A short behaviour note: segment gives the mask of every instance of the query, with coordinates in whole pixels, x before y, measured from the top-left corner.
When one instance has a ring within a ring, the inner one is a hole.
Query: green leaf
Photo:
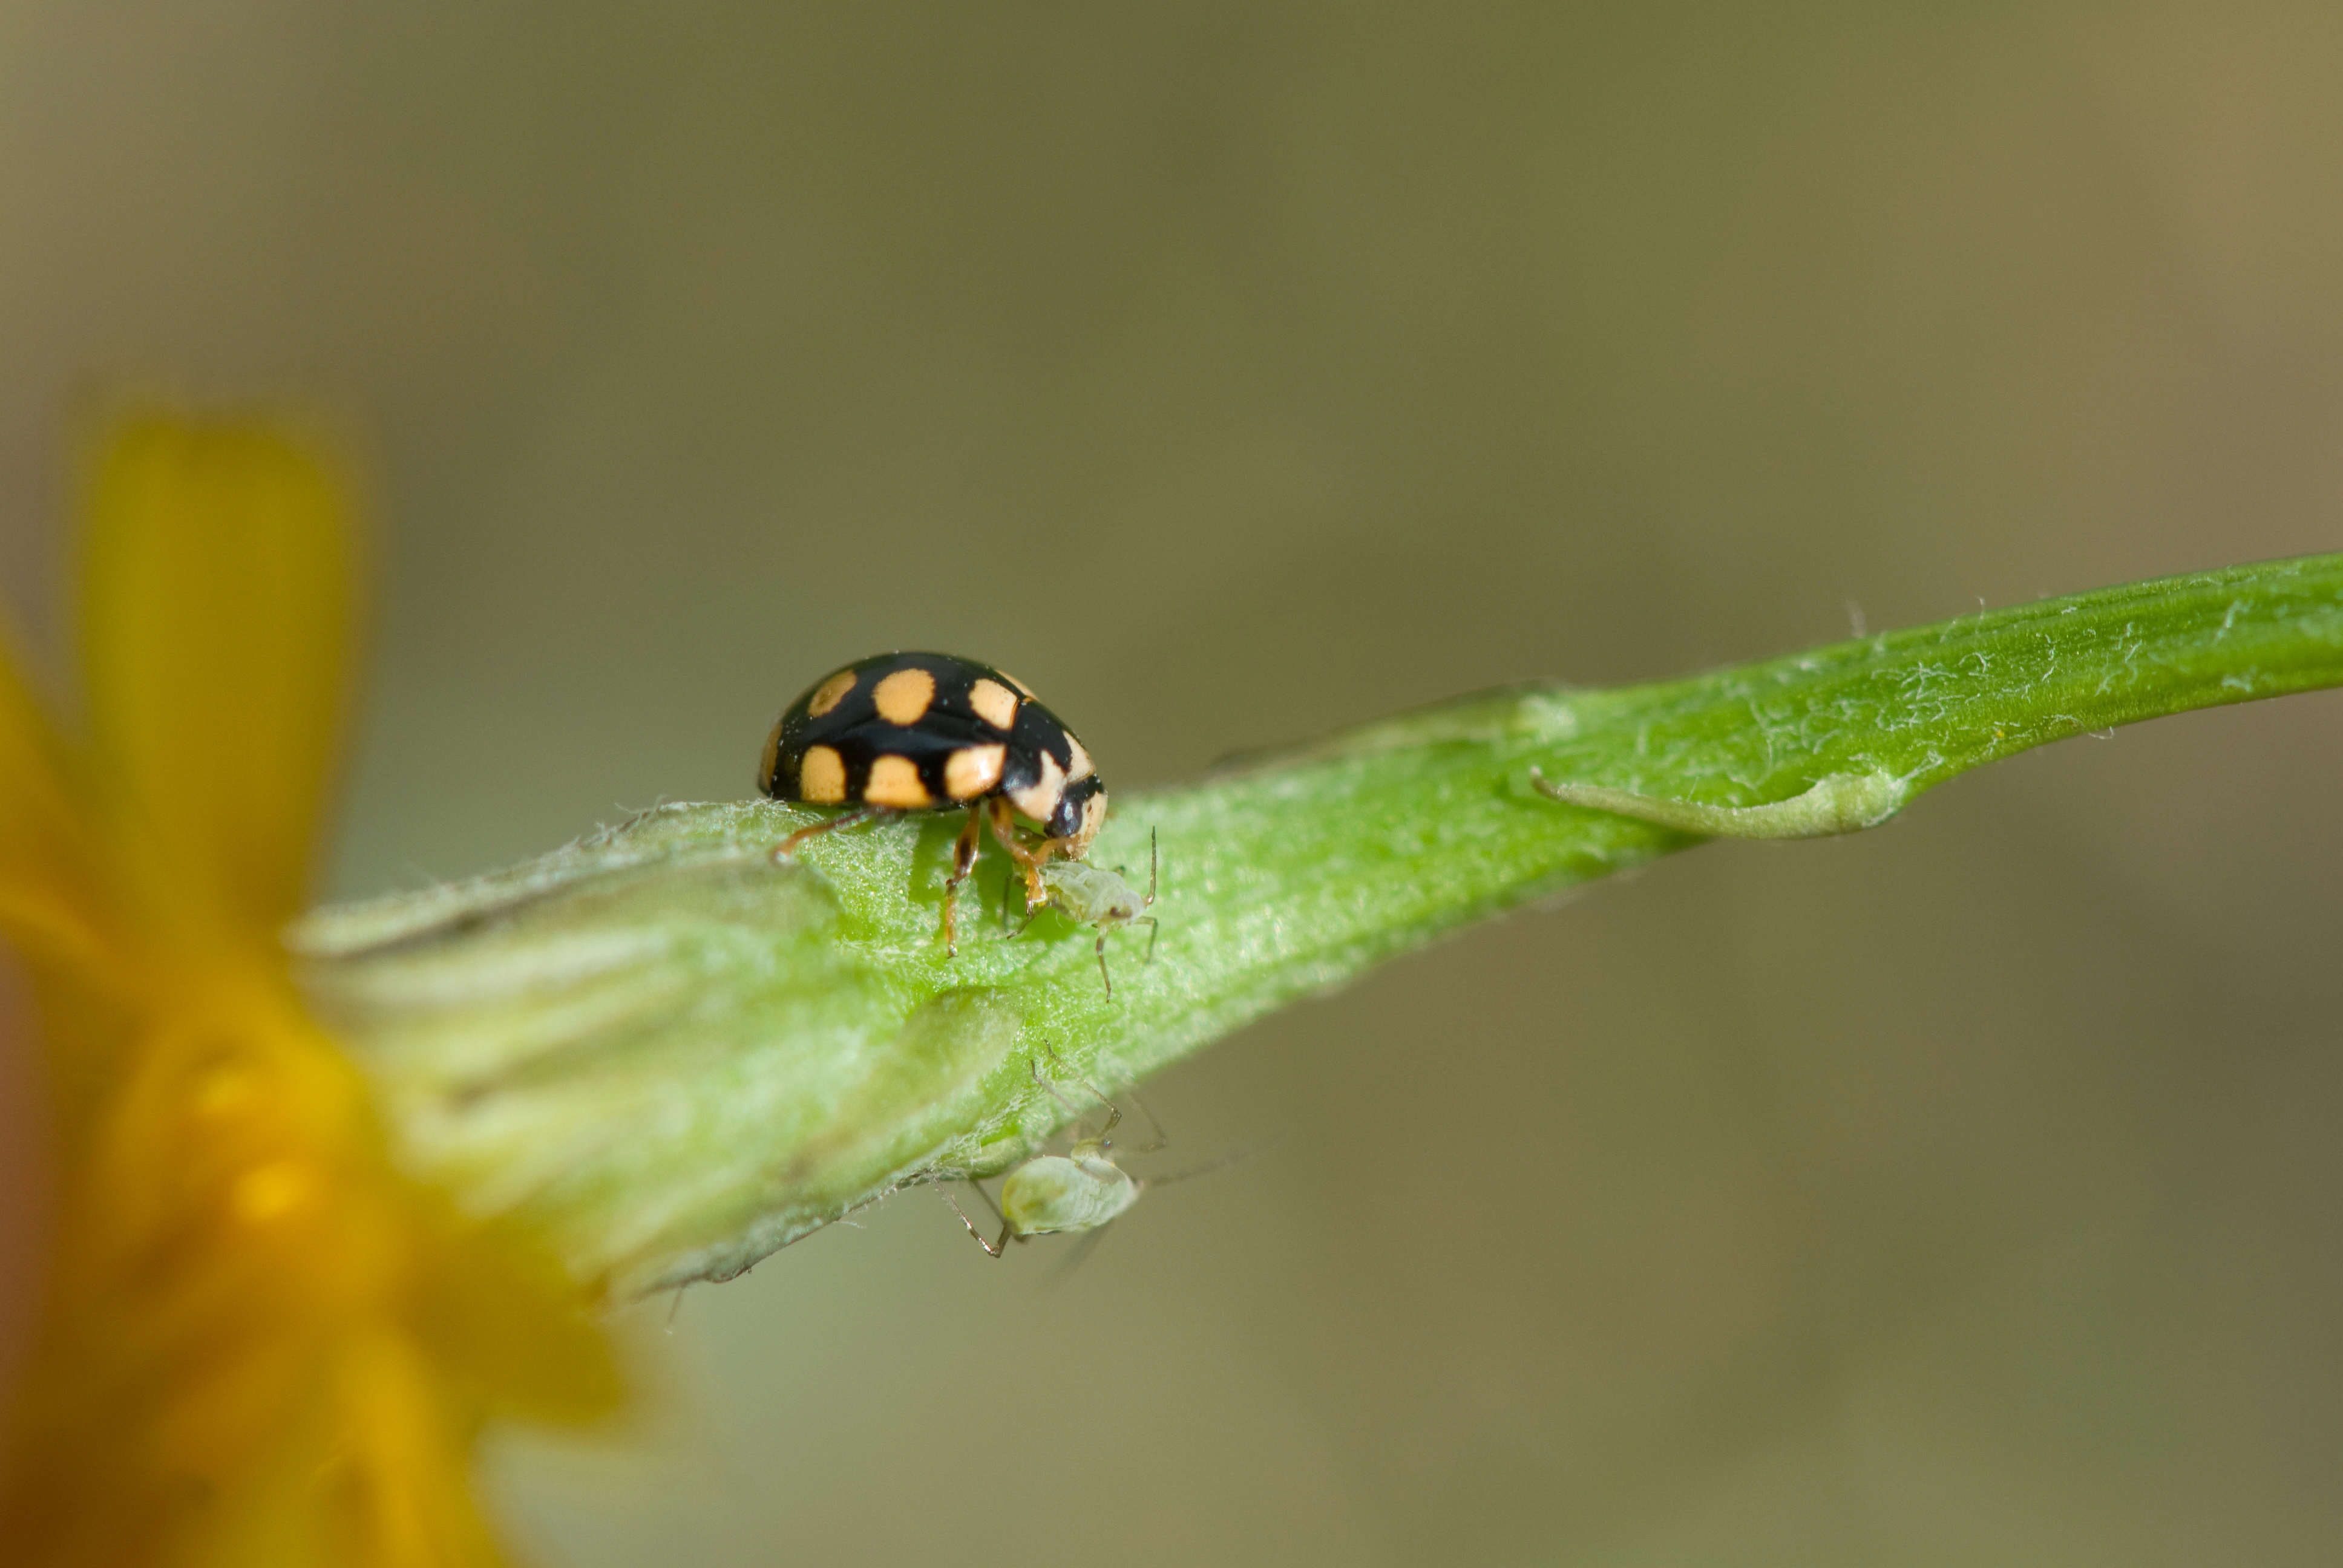
[[[481,1213],[510,1213],[547,1227],[577,1272],[621,1295],[739,1272],[775,1249],[909,1182],[1010,1168],[1068,1120],[1057,1085],[1123,1086],[1272,1010],[1466,923],[1715,836],[1800,837],[1871,827],[1965,769],[2056,739],[2192,709],[2343,684],[2343,555],[2179,577],[1984,614],[1672,683],[1608,690],[1512,689],[1396,717],[1175,789],[1118,796],[1091,862],[1140,869],[1152,832],[1161,844],[1160,943],[1148,964],[1141,936],[1110,935],[1111,997],[1085,929],[1049,910],[1021,938],[981,914],[1007,895],[1007,858],[990,848],[963,904],[960,952],[948,958],[937,932],[957,813],[822,834],[782,861],[774,847],[821,812],[767,802],[667,806],[508,872],[312,914],[289,934],[312,1001],[370,1069],[408,1158]]]

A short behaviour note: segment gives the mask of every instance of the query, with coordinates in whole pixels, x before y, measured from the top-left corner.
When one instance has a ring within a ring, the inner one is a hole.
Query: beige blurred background
[[[330,891],[351,896],[507,862],[655,799],[739,797],[777,708],[836,662],[898,644],[960,649],[1015,668],[1079,727],[1118,789],[1182,779],[1222,754],[1500,680],[1649,678],[2043,594],[2343,545],[2343,14],[2331,5],[1560,7],[209,4],[5,1],[0,20],[0,572],[18,621],[55,638],[65,441],[88,399],[127,384],[309,399],[364,436],[387,532],[376,680]],[[495,1482],[514,1534],[545,1564],[720,1563],[2299,1564],[2343,1557],[2343,1082],[2333,998],[2343,699],[2317,696],[2082,739],[1946,787],[1883,833],[1808,847],[1717,846],[1450,944],[1237,1036],[1155,1086],[1176,1164],[1285,1130],[1272,1154],[1149,1198],[1060,1290],[1043,1244],[990,1264],[923,1191],[629,1322],[662,1392],[627,1441],[500,1443]]]

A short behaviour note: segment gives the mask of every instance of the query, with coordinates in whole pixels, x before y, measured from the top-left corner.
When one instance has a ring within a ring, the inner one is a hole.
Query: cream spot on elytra
[[[979,678],[970,689],[970,699],[971,706],[980,717],[995,729],[1005,731],[1013,728],[1018,704],[1018,698],[1005,687],[989,678]]]
[[[950,754],[946,762],[945,783],[948,795],[955,800],[965,800],[988,792],[999,783],[1004,769],[1006,745],[964,748]]]
[[[873,699],[880,715],[895,725],[907,727],[917,722],[925,713],[935,697],[934,675],[923,668],[913,668],[896,670],[880,681],[874,689]]]
[[[843,761],[838,750],[827,746],[815,746],[808,749],[800,762],[799,782],[799,795],[801,799],[812,804],[839,804],[845,800],[847,779]]]
[[[809,717],[819,718],[830,712],[856,686],[858,678],[854,671],[849,669],[837,672],[821,684],[809,699],[808,712]]]
[[[897,809],[918,809],[932,804],[932,799],[910,759],[890,755],[879,757],[872,764],[870,778],[863,792],[863,799],[870,804]]]

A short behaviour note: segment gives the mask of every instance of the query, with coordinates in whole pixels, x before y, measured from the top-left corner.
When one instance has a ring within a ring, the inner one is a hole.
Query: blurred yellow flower
[[[83,606],[87,741],[64,739],[0,648],[0,926],[32,977],[45,1045],[59,1178],[40,1330],[12,1417],[0,1486],[0,1540],[12,1564],[465,1564],[498,1559],[469,1486],[470,1444],[488,1415],[585,1420],[615,1405],[618,1382],[578,1290],[526,1237],[488,1233],[395,1171],[360,1075],[308,1018],[289,982],[277,933],[307,892],[309,852],[334,769],[353,655],[359,557],[343,490],[320,459],[271,427],[146,417],[120,427],[92,481]]]

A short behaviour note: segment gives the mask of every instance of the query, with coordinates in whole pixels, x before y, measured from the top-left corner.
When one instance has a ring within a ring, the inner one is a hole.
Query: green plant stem
[[[1067,1119],[1054,1083],[1127,1084],[1263,1014],[1463,924],[1722,833],[1787,838],[1871,826],[1957,772],[2055,739],[2192,709],[2343,684],[2343,555],[2169,578],[1970,617],[1666,684],[1598,691],[1523,687],[1400,716],[1177,789],[1121,795],[1091,860],[1143,873],[1151,830],[1161,843],[1161,942],[1146,965],[1141,937],[1111,936],[1113,995],[1101,985],[1090,931],[1047,912],[1022,939],[977,918],[952,959],[936,939],[954,816],[825,834],[784,863],[770,849],[815,812],[763,802],[664,808],[508,873],[312,915],[290,937],[314,1002],[368,1065],[408,1156],[479,1211],[517,1213],[547,1226],[579,1273],[620,1294],[737,1272],[783,1244],[910,1181],[1006,1170]],[[999,905],[1006,858],[989,852],[973,904]]]

